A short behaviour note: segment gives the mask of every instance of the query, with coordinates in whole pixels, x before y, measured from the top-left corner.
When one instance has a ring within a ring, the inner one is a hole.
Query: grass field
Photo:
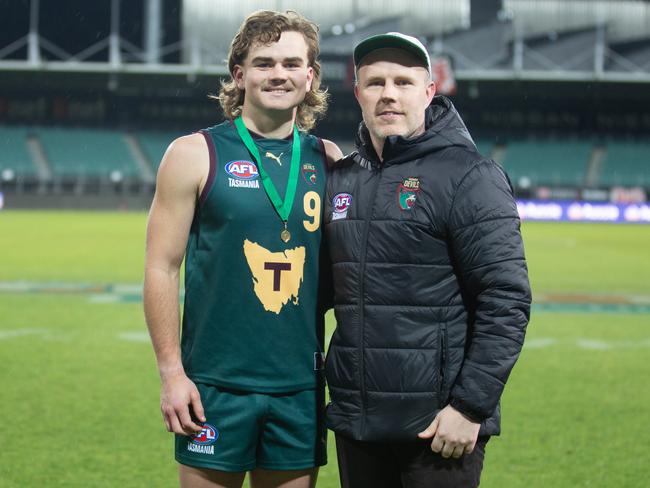
[[[177,487],[171,437],[164,429],[158,410],[158,379],[152,350],[146,334],[138,290],[143,268],[145,214],[141,213],[28,212],[6,211],[0,212],[0,487]],[[650,363],[647,359],[650,348],[650,226],[631,226],[527,223],[523,228],[534,294],[536,301],[525,348],[503,396],[503,434],[488,443],[482,486],[492,488],[539,487],[646,487],[650,476],[650,429],[646,428],[650,415]],[[330,442],[330,464],[320,472],[318,487],[327,488],[339,486],[333,442]]]

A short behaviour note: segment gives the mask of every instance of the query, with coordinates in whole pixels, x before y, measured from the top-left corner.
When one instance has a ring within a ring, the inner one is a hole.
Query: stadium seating
[[[141,132],[136,135],[145,156],[148,160],[154,172],[156,171],[167,148],[172,141],[180,135],[180,134],[173,132]]]
[[[599,181],[601,185],[608,186],[618,185],[627,186],[645,186],[650,185],[650,142],[632,142],[612,141],[607,144]]]
[[[515,186],[580,186],[584,184],[587,169],[592,151],[592,142],[585,140],[572,140],[538,139],[537,140],[513,141],[507,144],[503,160],[503,165]]]
[[[38,172],[27,147],[27,140],[28,130],[20,127],[0,127],[0,173],[9,170],[16,177],[20,177],[24,176],[31,177],[36,177]]]
[[[116,131],[89,129],[38,128],[36,132],[42,145],[44,153],[55,176],[68,177],[85,177],[107,179],[117,171],[125,178],[139,178],[141,173],[120,132]]]
[[[113,179],[151,183],[168,145],[181,134],[174,131],[137,131],[129,134],[123,130],[76,129],[44,127],[0,126],[0,175],[46,181],[52,176],[56,178],[109,180]],[[513,140],[504,145],[487,136],[481,136],[475,140],[478,150],[485,157],[497,159],[507,171],[513,184],[518,188],[542,186],[584,187],[589,173],[589,185],[608,186],[637,186],[650,187],[650,141],[609,141],[603,146],[588,139],[533,138]],[[352,143],[338,141],[342,148],[352,150]],[[37,155],[30,151],[30,142],[38,151]],[[40,153],[42,161],[34,161]],[[29,135],[34,141],[28,142]],[[600,151],[594,152],[596,145]]]
[[[492,158],[493,156],[494,143],[493,139],[485,138],[475,138],[474,141],[480,154],[486,158]]]

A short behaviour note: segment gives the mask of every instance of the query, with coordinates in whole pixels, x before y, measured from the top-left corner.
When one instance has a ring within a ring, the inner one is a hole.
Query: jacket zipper
[[[361,244],[361,251],[359,271],[359,302],[360,306],[359,321],[360,366],[361,416],[361,420],[359,430],[359,436],[362,437],[365,427],[366,405],[365,376],[365,358],[364,335],[365,309],[364,291],[365,287],[364,282],[367,251],[367,245],[370,221],[372,216],[376,196],[382,173],[381,166],[377,172],[374,185],[372,189],[371,196],[365,217],[364,226]]]
[[[445,399],[443,397],[445,389],[446,372],[447,350],[447,331],[446,322],[441,326],[440,333],[441,337],[440,346],[440,352],[441,356],[440,363],[440,370],[439,375],[440,379],[439,392],[439,405],[443,408]]]

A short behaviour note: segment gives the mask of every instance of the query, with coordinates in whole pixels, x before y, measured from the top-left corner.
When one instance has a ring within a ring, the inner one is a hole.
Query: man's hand
[[[480,424],[470,420],[451,406],[447,405],[436,416],[428,428],[418,434],[418,437],[424,439],[433,437],[431,448],[433,452],[439,453],[445,458],[453,457],[458,459],[464,454],[470,454],[474,449],[480,428]]]
[[[190,407],[195,414],[195,418],[202,422],[206,421],[203,408],[198,390],[195,384],[186,376],[184,372],[178,372],[167,375],[164,375],[162,379],[161,394],[161,410],[167,431],[182,435],[192,435],[201,431],[202,427],[194,422],[190,413]]]

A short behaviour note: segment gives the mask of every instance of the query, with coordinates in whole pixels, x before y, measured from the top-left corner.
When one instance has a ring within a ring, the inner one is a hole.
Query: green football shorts
[[[326,440],[326,429],[324,423],[324,388],[276,394],[246,392],[201,384],[197,384],[206,418],[202,432],[193,436],[175,435],[175,458],[179,463],[195,467],[234,472],[248,471],[258,468],[273,470],[300,470],[324,465],[327,461]]]

